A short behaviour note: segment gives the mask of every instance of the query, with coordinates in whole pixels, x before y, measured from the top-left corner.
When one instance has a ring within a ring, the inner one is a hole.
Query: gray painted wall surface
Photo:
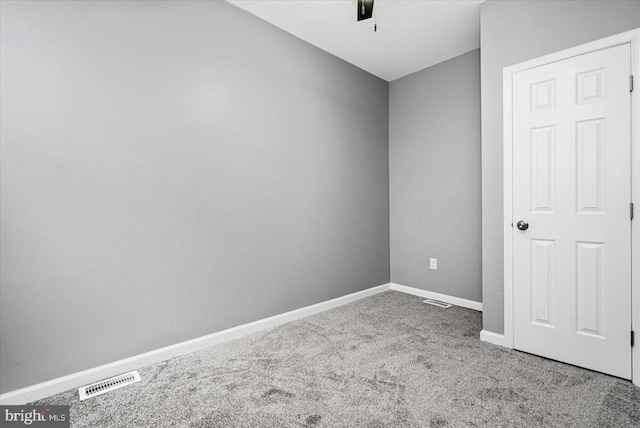
[[[481,66],[482,98],[482,249],[483,329],[502,334],[504,330],[503,264],[503,196],[502,71],[504,67],[632,29],[640,26],[640,1],[497,1],[489,0],[481,5]]]
[[[0,390],[4,392],[389,282],[388,151],[388,83],[373,76],[223,2],[2,2],[1,7],[1,151],[1,223]]]
[[[481,302],[481,236],[480,71],[480,50],[475,50],[390,83],[390,119],[389,123],[391,272],[391,282]],[[438,258],[438,270],[429,270],[429,257]]]

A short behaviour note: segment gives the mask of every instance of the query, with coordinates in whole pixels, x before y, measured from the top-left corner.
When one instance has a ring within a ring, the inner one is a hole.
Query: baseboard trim
[[[0,405],[20,405],[37,400],[107,378],[166,360],[178,356],[199,350],[253,333],[331,309],[389,290],[390,283],[378,286],[316,304],[232,328],[137,355],[107,364],[75,373],[9,392],[0,395]]]
[[[500,334],[485,330],[480,331],[480,340],[489,343],[500,346],[507,347],[507,346],[504,334]]]
[[[452,304],[453,305],[480,311],[482,311],[482,303],[480,302],[474,301],[447,295],[398,284],[394,283],[390,283],[390,289],[392,290],[427,298],[433,299]]]

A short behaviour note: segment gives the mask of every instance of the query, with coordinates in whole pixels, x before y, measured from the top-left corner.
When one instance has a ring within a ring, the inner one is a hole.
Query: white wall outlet
[[[435,270],[437,270],[437,258],[430,258],[430,269]]]

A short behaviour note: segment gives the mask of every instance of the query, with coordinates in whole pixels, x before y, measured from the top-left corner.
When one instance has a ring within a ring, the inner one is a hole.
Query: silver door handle
[[[523,231],[528,229],[529,225],[527,222],[521,220],[517,223],[517,227],[518,229]]]

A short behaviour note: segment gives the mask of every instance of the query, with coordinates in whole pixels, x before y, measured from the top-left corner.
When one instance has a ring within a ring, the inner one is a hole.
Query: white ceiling
[[[480,43],[480,4],[485,0],[374,0],[374,18],[356,22],[356,0],[226,0],[231,3],[288,32],[387,81],[391,81],[477,48]],[[377,22],[377,32],[374,32],[374,22]]]

